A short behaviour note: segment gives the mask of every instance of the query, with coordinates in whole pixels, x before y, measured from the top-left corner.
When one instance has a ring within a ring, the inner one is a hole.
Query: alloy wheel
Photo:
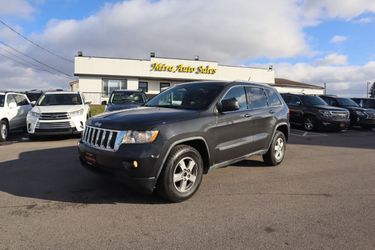
[[[197,163],[190,157],[185,157],[179,161],[176,166],[174,171],[173,178],[173,182],[174,186],[179,192],[184,193],[190,191],[194,185],[195,182],[197,177]]]
[[[274,148],[275,155],[275,159],[278,161],[282,160],[284,155],[285,148],[284,146],[284,142],[283,138],[278,138],[276,141]]]

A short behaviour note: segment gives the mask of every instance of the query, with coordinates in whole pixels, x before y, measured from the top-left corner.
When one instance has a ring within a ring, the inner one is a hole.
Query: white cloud
[[[373,18],[369,17],[364,17],[362,18],[361,18],[353,20],[354,23],[364,24],[368,24],[373,22]]]
[[[330,43],[337,44],[342,43],[348,39],[346,36],[336,35],[334,36],[330,39]]]
[[[218,0],[214,1],[193,0],[189,1],[169,0],[152,1],[148,0],[130,0],[104,5],[102,9],[86,18],[66,20],[50,20],[44,31],[31,35],[31,39],[48,48],[66,57],[72,58],[79,49],[88,55],[143,58],[148,56],[150,51],[155,51],[158,56],[191,58],[197,54],[203,59],[217,60],[221,63],[241,64],[259,58],[281,59],[313,54],[303,29],[310,25],[316,25],[323,21],[338,18],[346,20],[354,20],[364,13],[375,12],[375,1],[371,0],[324,1],[320,0],[293,0],[287,1],[271,0],[266,3],[260,0],[247,1],[241,0]],[[354,66],[347,65],[347,56],[334,53],[310,64],[285,64],[275,65],[276,71],[289,76],[289,78],[303,81],[332,80],[332,84],[349,83],[351,87],[363,80],[375,79],[373,69],[370,65]],[[47,74],[16,66],[8,60],[0,58],[1,69],[0,80],[0,88],[32,88],[44,86],[68,88],[68,80],[56,78]],[[73,65],[51,56],[16,38],[1,28],[0,39],[6,39],[9,43],[52,66],[73,74]],[[35,11],[26,0],[0,0],[0,14],[12,15],[32,15]],[[348,71],[354,71],[360,78],[352,80],[353,76]],[[36,3],[45,0],[32,0]],[[18,4],[18,8],[10,7]],[[370,67],[372,71],[366,71]]]
[[[313,21],[326,19],[339,18],[347,20],[350,20],[364,13],[369,12],[375,12],[375,1],[371,0],[309,0],[301,0],[300,3],[304,10],[304,15],[307,20]]]
[[[3,16],[14,16],[24,18],[30,17],[34,12],[35,11],[31,4],[27,1],[25,0],[0,0],[0,15]]]
[[[277,77],[280,77],[317,85],[322,86],[324,82],[327,83],[327,92],[330,94],[337,94],[343,96],[353,97],[358,96],[366,96],[366,82],[373,82],[375,79],[375,61],[371,61],[366,64],[358,66],[349,65],[339,66],[325,66],[321,65],[319,66],[307,63],[298,63],[294,64],[284,63],[275,65],[276,73]]]
[[[331,65],[343,65],[347,64],[347,59],[348,59],[346,55],[339,54],[335,53],[331,54],[330,54],[316,61],[316,65],[322,66]]]

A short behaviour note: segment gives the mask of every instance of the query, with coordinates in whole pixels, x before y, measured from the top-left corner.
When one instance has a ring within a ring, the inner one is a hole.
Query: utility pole
[[[326,95],[327,94],[326,83],[325,81],[324,83],[324,95]]]

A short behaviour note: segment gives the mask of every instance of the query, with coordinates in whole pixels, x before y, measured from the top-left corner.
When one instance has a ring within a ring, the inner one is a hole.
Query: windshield
[[[37,101],[42,94],[43,93],[28,93],[26,94],[28,98],[31,102],[33,101]]]
[[[305,95],[307,96],[300,96],[302,100],[303,103],[308,106],[313,106],[324,105],[328,105],[322,98],[315,96],[309,96]]]
[[[209,84],[193,84],[177,86],[171,88],[163,92],[156,96],[148,102],[145,106],[152,107],[164,107],[181,109],[185,109],[202,110],[208,107],[212,102],[216,96],[220,93],[224,86],[220,86],[208,83]]]
[[[347,98],[337,98],[337,101],[340,106],[349,107],[359,107],[359,105],[351,99]]]
[[[44,106],[63,105],[80,105],[83,103],[79,94],[45,94],[47,95],[43,95],[38,101],[37,106]]]
[[[4,105],[5,95],[0,95],[0,107],[4,107]]]
[[[115,104],[141,104],[144,102],[142,93],[136,92],[113,92],[112,96],[111,97],[110,103]]]

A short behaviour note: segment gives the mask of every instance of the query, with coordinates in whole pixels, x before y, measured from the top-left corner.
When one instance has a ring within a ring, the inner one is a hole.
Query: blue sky
[[[319,85],[327,81],[328,90],[335,94],[359,96],[364,95],[366,81],[375,82],[375,0],[270,0],[266,3],[260,0],[247,1],[243,0],[226,1],[190,0],[188,5],[184,0],[124,0],[88,0],[0,0],[0,18],[31,39],[65,57],[73,58],[78,49],[89,55],[145,58],[150,51],[156,51],[157,55],[189,58],[199,55],[203,59],[215,60],[222,64],[255,65],[274,65],[276,76]],[[63,86],[67,83],[47,74],[15,65],[0,57],[1,70],[0,88],[16,79],[14,72],[20,75],[18,88],[27,88],[31,85],[30,76],[38,81],[43,86]],[[72,73],[73,67],[32,47],[0,25],[0,41],[5,41],[15,47],[65,72]]]

